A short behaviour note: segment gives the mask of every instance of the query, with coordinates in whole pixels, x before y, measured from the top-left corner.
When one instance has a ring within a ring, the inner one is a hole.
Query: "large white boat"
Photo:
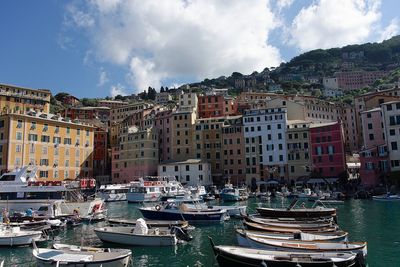
[[[145,179],[141,178],[138,183],[132,183],[129,190],[126,194],[128,202],[140,203],[143,202],[155,202],[159,201],[162,197],[171,198],[182,195],[186,192],[181,183],[170,177],[146,177]]]
[[[107,202],[124,201],[128,200],[127,199],[126,194],[129,190],[131,184],[112,184],[110,185],[104,185],[100,186],[98,193],[98,196],[102,199]]]
[[[105,212],[104,206],[104,201],[100,199],[86,200],[80,193],[79,187],[70,183],[69,187],[67,183],[60,181],[39,181],[36,175],[37,167],[26,166],[11,172],[5,173],[0,177],[0,209],[6,209],[11,214],[15,212],[23,212],[29,209],[35,210],[40,216],[57,217],[71,215],[78,213],[82,218],[93,218]]]

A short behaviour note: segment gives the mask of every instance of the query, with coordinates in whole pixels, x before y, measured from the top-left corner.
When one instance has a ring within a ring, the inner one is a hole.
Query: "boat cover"
[[[146,223],[144,219],[140,218],[136,220],[136,223],[133,234],[146,235],[148,234],[148,228]]]

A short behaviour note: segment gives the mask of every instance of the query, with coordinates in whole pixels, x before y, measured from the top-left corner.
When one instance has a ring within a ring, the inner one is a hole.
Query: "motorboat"
[[[88,200],[80,193],[80,185],[78,181],[68,183],[60,181],[42,181],[37,178],[37,167],[30,166],[26,166],[20,169],[17,169],[11,172],[5,173],[0,176],[0,209],[7,209],[9,214],[18,213],[32,209],[38,217],[42,216],[47,217],[59,217],[71,215],[76,211],[83,217],[104,212],[104,201],[100,199]]]
[[[128,249],[101,248],[87,247],[83,247],[61,244],[55,244],[53,249],[45,248],[37,248],[34,242],[33,256],[36,258],[36,266],[41,267],[50,267],[67,266],[74,267],[78,266],[93,267],[125,267],[130,266],[132,258],[132,251]]]
[[[373,200],[380,201],[400,201],[400,195],[393,195],[389,193],[385,195],[372,196]]]
[[[247,243],[251,248],[282,251],[289,252],[338,252],[351,252],[357,254],[362,261],[364,261],[367,255],[367,242],[340,242],[326,241],[304,240],[283,240],[264,238],[259,237],[252,235],[246,235]]]
[[[246,189],[244,188],[235,188],[230,184],[228,185],[226,185],[224,189],[222,189],[220,193],[220,197],[223,201],[228,202],[243,201],[248,199],[248,194]]]
[[[20,227],[15,227],[5,226],[3,225],[0,229],[0,245],[3,246],[19,246],[28,245],[32,244],[32,241],[40,241],[42,238],[42,231],[21,230]]]
[[[320,241],[328,241],[343,242],[348,241],[348,233],[343,231],[339,231],[331,233],[307,233],[303,232],[295,233],[280,233],[266,232],[256,231],[241,229],[236,229],[236,234],[239,245],[244,246],[248,246],[247,236],[251,236],[259,238],[273,239],[282,240],[297,240]]]
[[[94,231],[100,240],[104,242],[134,246],[173,246],[177,244],[179,240],[183,240],[187,241],[191,240],[191,236],[184,230],[176,226],[159,228],[149,228],[144,220],[140,218],[136,222],[135,227],[107,227],[95,228]]]
[[[219,210],[212,208],[207,208],[197,207],[190,209],[185,203],[175,202],[168,202],[163,205],[157,205],[149,207],[145,207],[139,208],[140,211],[145,218],[151,220],[184,220],[189,222],[190,224],[203,223],[222,222],[229,218],[229,215],[227,215],[227,211],[223,209]]]
[[[110,185],[101,185],[98,191],[98,196],[106,202],[126,201],[127,199],[126,194],[129,190],[130,186],[130,184],[112,184]]]
[[[153,228],[156,227],[169,227],[176,226],[184,229],[189,227],[189,222],[180,220],[176,221],[168,221],[150,220],[146,220],[146,225]],[[113,218],[108,218],[107,221],[111,226],[129,226],[134,227],[136,224],[136,220],[132,220]]]
[[[138,179],[140,181],[132,182],[126,195],[128,202],[136,203],[151,202],[157,202],[163,198],[170,198],[185,194],[186,191],[183,187],[181,183],[174,178],[168,177],[146,177]]]
[[[312,228],[305,228],[307,229],[301,228],[293,228],[285,227],[267,226],[267,225],[244,221],[243,224],[247,229],[261,231],[273,232],[284,233],[291,233],[308,232],[312,233],[327,232],[334,232],[338,230],[339,229],[335,226],[330,227]]]
[[[338,267],[348,267],[355,266],[356,262],[356,254],[352,253],[331,253],[309,252],[305,253],[295,252],[288,252],[264,250],[262,249],[246,248],[235,246],[221,246],[223,245],[215,246],[211,239],[211,244],[217,261],[220,267],[248,267],[259,266],[278,267],[282,266],[293,267],[304,266],[327,267],[337,266]]]

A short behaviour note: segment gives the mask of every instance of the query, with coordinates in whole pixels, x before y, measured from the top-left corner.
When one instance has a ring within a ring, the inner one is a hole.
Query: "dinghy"
[[[220,267],[251,267],[258,266],[279,267],[283,266],[288,267],[297,267],[301,266],[314,267],[330,267],[334,266],[341,267],[348,267],[355,266],[356,260],[356,254],[352,253],[319,253],[313,252],[307,253],[295,252],[285,252],[264,250],[231,246],[215,246],[210,237],[212,247],[214,251],[215,257],[218,262]]]
[[[95,228],[94,231],[100,240],[104,242],[108,242],[112,243],[128,245],[133,246],[173,246],[177,244],[179,239],[188,241],[192,238],[185,231],[178,227],[173,226],[172,228],[157,228],[149,229],[143,219],[138,219],[134,228],[130,227],[109,227]]]
[[[291,208],[285,209],[263,208],[257,208],[257,212],[262,216],[264,217],[275,218],[314,218],[331,217],[335,217],[336,215],[336,209],[334,208],[316,207],[314,208],[303,208],[289,209]]]
[[[73,246],[61,244],[55,244],[53,249],[43,248],[37,248],[34,242],[33,256],[36,258],[37,267],[54,267],[58,266],[73,267],[79,266],[92,267],[126,267],[130,266],[132,252],[128,249],[118,249],[85,247]]]
[[[248,246],[247,236],[251,236],[253,237],[270,239],[283,240],[302,240],[319,241],[340,242],[347,241],[348,232],[340,231],[326,234],[322,233],[315,234],[309,233],[303,233],[303,232],[291,234],[292,233],[280,233],[264,232],[256,231],[241,229],[236,229],[236,234],[239,245],[244,246]]]
[[[291,233],[308,232],[312,233],[327,232],[333,232],[338,230],[337,226],[333,227],[329,227],[313,228],[295,228],[285,227],[269,226],[262,224],[255,223],[251,222],[243,221],[244,226],[248,229],[252,230],[263,231],[271,232],[286,233]]]
[[[40,231],[35,231],[21,230],[20,227],[10,227],[4,226],[0,228],[0,246],[16,246],[29,245],[34,241],[40,241],[42,236],[42,232]]]
[[[279,221],[260,218],[258,217],[249,216],[245,218],[248,221],[260,224],[267,226],[276,227],[290,228],[299,229],[312,229],[328,227],[332,227],[334,223],[330,222],[317,222],[299,221],[283,222]]]

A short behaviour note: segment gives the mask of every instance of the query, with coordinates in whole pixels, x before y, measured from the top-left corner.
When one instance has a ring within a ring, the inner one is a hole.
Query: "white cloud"
[[[398,18],[393,18],[395,19],[392,19],[389,25],[381,32],[379,41],[387,40],[396,35],[400,32],[400,24]]]
[[[375,1],[371,0],[319,0],[307,7],[303,7],[294,20],[289,30],[290,32],[288,43],[297,47],[302,51],[320,48],[327,48],[363,42],[373,35],[381,16],[380,11],[380,0]]]
[[[278,10],[281,10],[285,8],[288,8],[293,4],[294,0],[277,0],[276,3]]]
[[[127,95],[127,94],[126,90],[124,86],[120,84],[116,84],[116,85],[111,86],[110,93],[112,97],[114,97],[118,95]]]
[[[99,80],[97,85],[100,87],[102,86],[109,81],[109,79],[106,71],[102,68],[101,68],[99,72]]]
[[[278,65],[281,61],[279,50],[268,43],[268,36],[270,32],[279,26],[279,22],[271,10],[269,0],[255,0],[251,1],[233,0],[228,1],[178,0],[163,1],[145,0],[116,0],[111,2],[103,0],[93,0],[79,10],[95,20],[90,26],[85,28],[89,34],[93,50],[98,60],[119,65],[129,69],[128,77],[134,87],[138,91],[142,91],[149,86],[158,88],[165,80],[180,77],[195,77],[199,79],[224,75],[229,75],[234,71],[249,73],[255,70],[261,70],[266,67]]]
[[[64,18],[64,24],[71,26],[75,26],[83,28],[88,28],[94,25],[95,21],[93,17],[90,14],[78,9],[75,5],[70,4],[66,6],[66,15]]]

